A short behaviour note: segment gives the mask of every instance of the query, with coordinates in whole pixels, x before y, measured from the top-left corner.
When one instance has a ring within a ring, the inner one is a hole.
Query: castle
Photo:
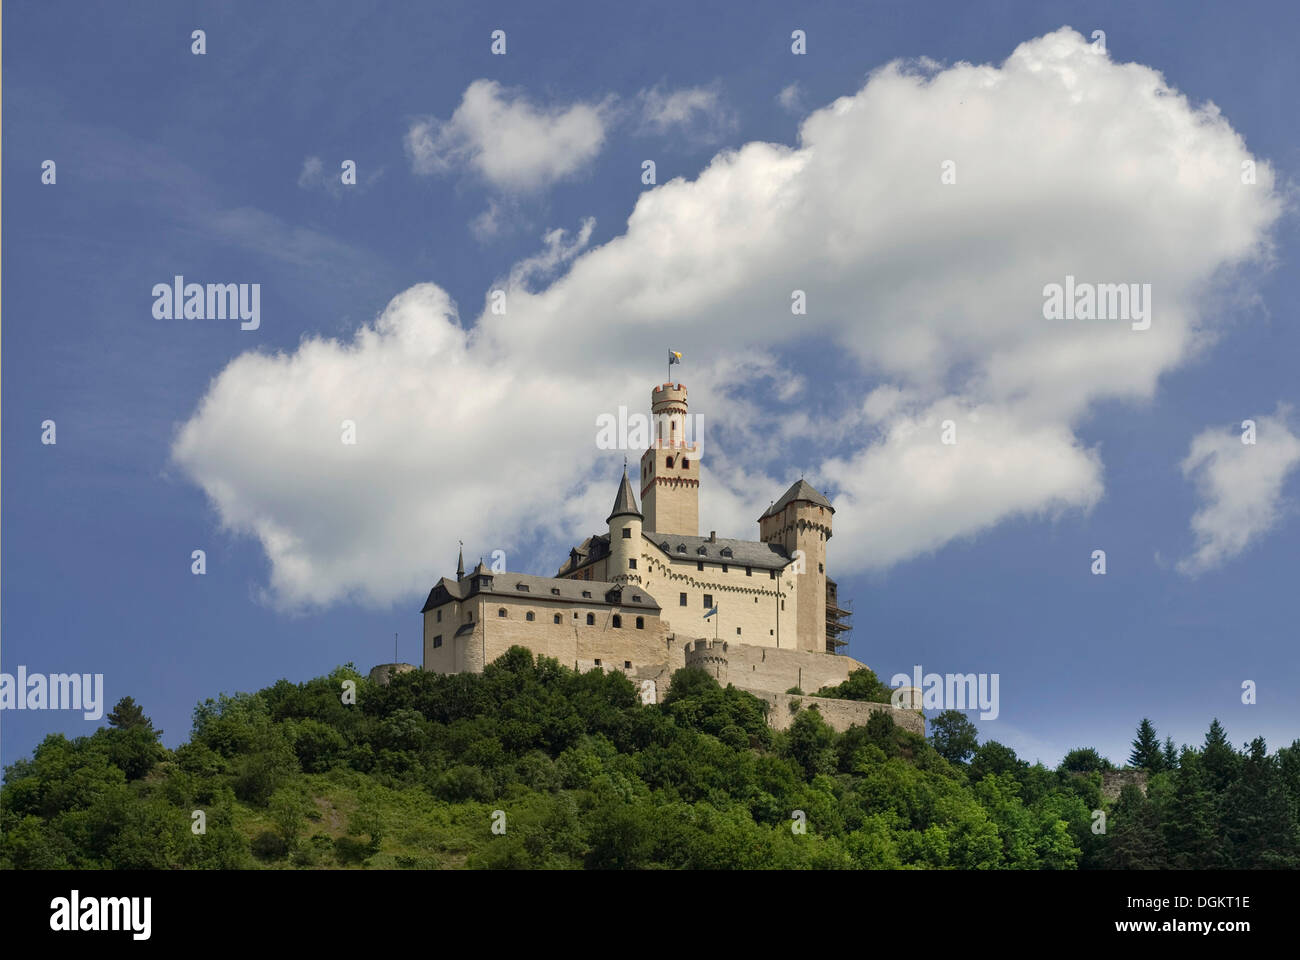
[[[663,383],[651,391],[654,436],[640,461],[640,505],[625,466],[604,531],[573,547],[553,578],[491,570],[481,562],[466,574],[461,551],[455,578],[443,577],[432,587],[423,608],[423,669],[442,673],[477,672],[517,644],[579,670],[621,670],[633,680],[646,703],[662,701],[674,671],[685,666],[703,667],[720,680],[765,698],[777,714],[793,713],[800,703],[781,709],[792,687],[810,693],[841,682],[864,664],[837,652],[849,627],[826,566],[834,509],[827,498],[800,478],[758,518],[758,540],[750,541],[699,535],[700,444],[687,438],[688,391],[681,383]],[[890,710],[910,729],[923,724],[920,713],[879,704],[825,700],[833,727],[863,721],[872,710]],[[377,666],[383,676],[409,665]]]

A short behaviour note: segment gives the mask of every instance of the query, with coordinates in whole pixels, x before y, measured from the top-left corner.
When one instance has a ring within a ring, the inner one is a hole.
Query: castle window
[[[627,539],[631,539],[631,532],[630,528],[624,528],[622,531],[622,538]]]
[[[753,574],[752,567],[746,566],[745,570],[746,576],[752,576]]]
[[[602,665],[602,661],[598,658],[599,659],[595,659],[594,664],[598,667]]]
[[[754,602],[757,604],[759,602],[759,598],[757,596],[755,597],[754,598]]]
[[[644,617],[638,616],[635,621],[635,626],[637,630],[644,629]],[[630,663],[627,665],[630,666]]]
[[[642,597],[634,593],[632,597],[633,602],[642,602]]]
[[[516,590],[523,592],[529,592],[529,586],[526,584],[520,583],[516,585]]]
[[[637,562],[635,558],[631,558],[633,559],[629,559],[628,564],[629,569],[637,569]]]
[[[503,618],[507,617],[507,610],[504,608],[498,608],[498,617]]]
[[[560,595],[560,589],[557,587],[552,587],[550,591],[552,595]]]
[[[776,580],[776,570],[769,570],[769,580]]]
[[[701,556],[706,555],[706,548],[702,545],[697,548],[696,553]]]
[[[703,598],[703,605],[706,610],[712,608],[713,604],[712,599],[712,595],[705,594]]]
[[[741,626],[736,628],[736,633],[737,635],[741,635],[742,630]]]
[[[535,622],[535,615],[533,611],[527,611],[526,614],[526,622]]]
[[[687,606],[687,593],[683,592],[679,594],[679,605],[685,607],[683,606]]]
[[[669,456],[666,461],[666,468],[672,468],[674,464],[673,457]]]
[[[622,626],[621,615],[615,613],[612,618],[612,626],[615,628],[621,628]]]
[[[442,635],[438,635],[433,638],[433,642],[432,644],[433,648],[438,648],[442,646],[443,640]]]
[[[772,636],[774,635],[774,630],[770,629],[769,631],[769,635]]]
[[[436,622],[442,622],[442,611],[439,609],[436,613]]]
[[[594,614],[588,613],[586,617],[586,621],[587,625],[595,625],[595,619]]]
[[[783,612],[785,608],[785,601],[782,599],[780,603],[780,607]]]
[[[819,573],[824,573],[824,565],[821,563],[818,564]]]
[[[627,669],[631,669],[632,666],[631,661],[625,661],[624,664],[624,668]]]
[[[689,469],[689,459],[683,458],[681,461],[681,469],[685,470]]]
[[[591,598],[592,596],[591,591],[584,590],[581,595],[585,598]]]
[[[467,611],[466,618],[466,622],[471,623],[473,622],[473,611]]]
[[[727,573],[729,569],[729,565],[725,563],[721,565],[721,569],[723,573]]]
[[[553,618],[553,623],[559,626],[562,622],[562,618],[561,614],[556,613]]]
[[[688,551],[685,544],[679,544],[676,551],[680,554],[684,554]]]
[[[733,556],[732,548],[728,547],[724,547],[721,551],[721,556],[729,558]]]
[[[670,546],[668,542],[664,541],[659,544],[660,549],[666,552],[670,552]]]
[[[705,569],[705,565],[703,561],[697,561],[697,571],[702,571]]]

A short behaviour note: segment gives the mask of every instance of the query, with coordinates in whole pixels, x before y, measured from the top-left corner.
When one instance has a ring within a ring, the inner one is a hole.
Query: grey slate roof
[[[544,577],[506,572],[494,574],[485,571],[482,575],[459,581],[442,578],[431,591],[421,613],[454,600],[463,600],[477,594],[548,601],[558,601],[600,606],[618,606],[655,612],[661,609],[654,597],[639,587],[619,587],[607,582]]]
[[[802,478],[793,484],[780,499],[761,515],[760,520],[770,515],[781,513],[791,503],[797,501],[807,501],[834,511],[828,499],[809,484]]]
[[[730,564],[780,570],[791,562],[791,558],[782,546],[777,544],[721,538],[713,541],[703,537],[643,532],[643,537],[663,549],[667,546],[666,552],[676,559]],[[730,556],[723,555],[724,548],[732,551]]]
[[[625,468],[619,490],[611,513],[605,523],[617,516],[630,515],[643,520],[643,516],[638,508],[633,490]]]

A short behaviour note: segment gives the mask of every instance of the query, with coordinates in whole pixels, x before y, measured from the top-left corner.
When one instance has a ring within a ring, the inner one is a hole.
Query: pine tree
[[[1178,761],[1174,782],[1173,804],[1163,828],[1171,866],[1176,869],[1207,869],[1227,866],[1217,821],[1215,797],[1206,785],[1204,768],[1199,753],[1186,747]]]
[[[1209,788],[1215,793],[1220,795],[1236,780],[1241,763],[1241,757],[1228,741],[1226,733],[1216,717],[1212,723],[1206,736],[1202,758]]]
[[[1289,869],[1297,866],[1296,827],[1290,811],[1277,757],[1268,755],[1264,738],[1258,737],[1252,741],[1242,764],[1240,777],[1224,795],[1225,831],[1233,857],[1232,868],[1254,868]]]
[[[1110,869],[1134,870],[1145,869],[1164,869],[1168,866],[1163,836],[1161,832],[1156,809],[1136,785],[1128,784],[1123,789],[1113,810],[1108,833],[1108,851],[1107,864]]]
[[[1143,718],[1137,730],[1137,736],[1132,742],[1133,748],[1129,760],[1130,765],[1154,773],[1160,772],[1164,767],[1164,757],[1156,731],[1149,719]]]
[[[1164,743],[1163,757],[1165,769],[1172,771],[1177,769],[1179,765],[1179,753],[1173,741],[1172,737],[1167,736]]]

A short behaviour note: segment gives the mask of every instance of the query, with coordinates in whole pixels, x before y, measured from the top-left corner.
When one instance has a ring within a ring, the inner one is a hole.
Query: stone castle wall
[[[853,725],[864,726],[872,714],[879,712],[887,712],[891,714],[896,725],[923,736],[925,732],[924,715],[918,711],[895,708],[891,704],[790,695],[782,693],[770,693],[748,690],[768,703],[768,723],[777,731],[789,728],[800,710],[817,709],[824,721],[836,731],[843,732]],[[797,709],[791,708],[797,704]]]
[[[866,667],[860,662],[847,656],[789,649],[781,649],[724,641],[697,640],[686,643],[685,664],[704,668],[723,685],[729,683],[746,690],[783,694],[793,686],[808,693],[813,693],[825,686],[837,685],[847,680],[851,672]]]

